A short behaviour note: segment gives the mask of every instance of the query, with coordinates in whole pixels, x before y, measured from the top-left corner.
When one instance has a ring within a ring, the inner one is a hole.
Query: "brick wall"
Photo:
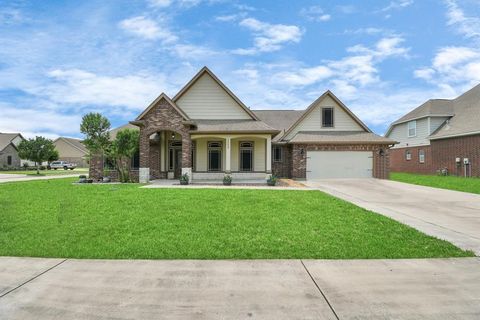
[[[464,171],[463,158],[469,158],[471,165],[471,174],[476,177],[480,177],[480,135],[475,135],[473,136],[468,136],[438,140],[432,140],[431,143],[434,170],[446,167],[449,171],[450,175],[457,175],[464,176]],[[461,158],[461,162],[460,166],[457,166],[456,161],[456,157]]]
[[[104,165],[103,161],[103,157],[101,154],[97,154],[92,156],[90,160],[89,173],[89,177],[90,179],[99,180],[103,177]]]
[[[388,145],[328,145],[306,144],[294,144],[292,150],[292,178],[301,179],[306,179],[306,170],[307,158],[306,160],[307,151],[373,151],[373,177],[381,179],[389,179],[389,154]],[[384,149],[383,155],[380,155],[379,149]]]
[[[280,162],[274,162],[273,159],[273,149],[272,152],[272,173],[278,177],[285,178],[291,178],[292,172],[291,173],[292,163],[292,146],[290,145],[277,145],[282,148],[282,161]]]
[[[393,149],[390,150],[390,170],[393,172],[403,172],[423,174],[431,174],[435,173],[437,168],[433,164],[433,159],[431,150],[431,146],[421,146],[419,147],[412,147]],[[425,162],[420,164],[419,159],[419,151],[424,149],[425,155]],[[407,150],[411,152],[411,160],[406,160],[406,154]]]

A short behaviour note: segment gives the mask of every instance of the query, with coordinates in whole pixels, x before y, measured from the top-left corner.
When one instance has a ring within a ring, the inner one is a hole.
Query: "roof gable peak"
[[[175,103],[170,99],[166,93],[162,92],[142,113],[137,117],[135,121],[139,121],[140,120],[153,108],[163,99],[173,107],[184,119],[185,120],[190,120],[190,119]]]

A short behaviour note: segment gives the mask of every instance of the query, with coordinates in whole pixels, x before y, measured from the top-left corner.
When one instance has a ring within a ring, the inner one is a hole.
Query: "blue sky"
[[[480,82],[480,0],[430,0],[354,1],[241,1],[203,0],[6,1],[0,3],[0,132],[23,132],[26,136],[43,135],[49,137],[63,136],[80,137],[79,126],[82,115],[93,110],[104,113],[115,127],[135,118],[161,91],[173,96],[202,66],[207,65],[251,109],[303,109],[329,88],[377,133],[384,133],[389,123],[429,98],[452,98]]]

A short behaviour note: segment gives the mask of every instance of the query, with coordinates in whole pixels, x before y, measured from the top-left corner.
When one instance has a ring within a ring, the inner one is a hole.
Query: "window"
[[[405,153],[405,158],[407,161],[411,160],[411,151],[409,150],[408,149]]]
[[[333,112],[334,114],[333,108],[322,108],[322,127],[333,127],[334,125],[334,117]]]
[[[137,151],[134,155],[131,160],[131,168],[134,169],[138,169],[139,167],[139,151]]]
[[[169,161],[168,159],[169,167],[169,171],[173,171],[174,169],[174,148],[170,148],[168,149],[169,151]]]
[[[423,150],[419,150],[419,154],[418,155],[419,159],[419,163],[425,163],[425,151]]]
[[[10,166],[12,165],[12,156],[8,155],[10,156],[7,156],[7,165]]]
[[[220,142],[209,142],[208,145],[208,171],[215,172],[221,171],[222,165],[222,143]]]
[[[415,137],[416,135],[416,121],[412,121],[408,122],[408,137]]]
[[[240,171],[245,172],[253,171],[253,142],[240,142]]]
[[[283,160],[283,154],[282,150],[283,150],[281,146],[273,146],[273,161],[276,162],[282,162]]]
[[[182,145],[182,141],[177,141],[171,141],[169,142],[168,155],[168,170],[170,171],[174,171],[176,167],[175,165],[175,161],[177,160],[178,161],[180,159],[177,159],[175,154],[176,150],[181,150]]]

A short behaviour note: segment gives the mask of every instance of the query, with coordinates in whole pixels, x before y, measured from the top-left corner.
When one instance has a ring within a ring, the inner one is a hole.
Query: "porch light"
[[[172,140],[175,139],[175,134],[176,133],[172,132],[171,137]]]

